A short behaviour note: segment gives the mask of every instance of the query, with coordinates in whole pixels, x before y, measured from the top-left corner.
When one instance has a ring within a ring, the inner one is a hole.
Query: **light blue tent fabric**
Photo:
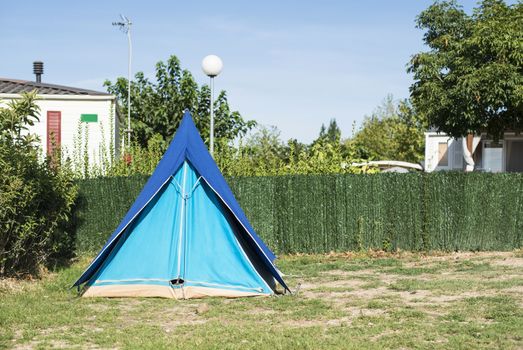
[[[196,188],[189,195],[187,210],[187,232],[197,232],[197,234],[186,234],[186,248],[184,256],[185,260],[182,265],[183,275],[187,285],[218,286],[247,291],[255,291],[266,294],[273,292],[253,266],[253,264],[246,254],[237,238],[241,228],[231,224],[233,220],[226,212],[214,192],[207,187],[205,183],[201,183],[195,187],[196,173],[191,169],[188,183],[190,188]],[[214,257],[216,263],[210,263],[201,257]]]
[[[174,288],[182,288],[180,284],[173,285],[172,280],[184,280],[183,287],[195,286],[272,295],[273,290],[257,271],[237,238],[239,228],[234,225],[231,218],[214,192],[206,185],[188,162],[184,162],[174,177],[140,215],[133,225],[120,240],[118,244],[93,278],[88,282],[87,287],[123,285],[156,285]]]
[[[253,230],[203,143],[188,112],[186,112],[176,136],[137,200],[102,250],[74,285],[85,283],[89,288],[106,286],[155,285],[176,289],[188,287],[216,289],[258,294],[273,294],[276,281],[288,290],[273,262],[274,256]]]

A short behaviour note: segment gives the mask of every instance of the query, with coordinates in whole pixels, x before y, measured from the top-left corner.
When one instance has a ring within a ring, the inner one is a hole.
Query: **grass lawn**
[[[283,256],[278,263],[292,289],[300,287],[295,295],[265,298],[220,299],[216,298],[180,301],[159,299],[98,299],[78,298],[74,290],[67,289],[89,262],[86,258],[66,269],[47,275],[40,281],[0,280],[0,348],[30,349],[65,348],[104,349],[108,348],[193,349],[385,349],[393,348],[410,349],[424,348],[439,349],[523,349],[523,251],[502,253],[467,253],[422,255],[402,253],[392,255],[381,253]]]

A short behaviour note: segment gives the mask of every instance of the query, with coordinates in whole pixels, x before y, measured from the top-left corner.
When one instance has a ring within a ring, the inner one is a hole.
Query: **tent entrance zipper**
[[[182,261],[186,260],[181,258],[185,253],[183,248],[184,244],[184,237],[185,229],[187,197],[186,191],[187,167],[187,162],[183,162],[183,173],[181,189],[181,193],[182,200],[180,214],[179,237],[178,242],[177,269],[176,278],[171,280],[171,284],[181,286],[183,291],[184,279],[182,275]]]

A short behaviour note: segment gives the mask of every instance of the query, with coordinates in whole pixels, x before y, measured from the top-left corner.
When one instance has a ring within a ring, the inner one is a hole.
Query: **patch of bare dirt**
[[[80,347],[73,344],[62,341],[56,340],[52,340],[51,342],[46,344],[48,348],[55,349],[80,349]],[[17,350],[30,350],[40,348],[42,348],[42,342],[34,340],[26,344],[21,344],[17,345],[12,349]],[[81,349],[93,350],[97,350],[101,349],[108,350],[119,349],[115,347],[109,348],[101,348],[96,345],[92,344],[90,345],[82,345]]]
[[[347,307],[343,310],[348,313],[352,319],[354,318],[361,317],[365,317],[380,316],[386,314],[386,311],[382,309],[371,309],[362,307],[358,307],[350,306],[352,307]]]
[[[347,326],[351,324],[354,319],[361,317],[365,317],[380,316],[387,313],[386,311],[378,309],[370,309],[354,307],[351,307],[343,309],[348,315],[344,317],[326,320],[287,320],[282,322],[283,324],[288,326],[297,328],[306,327],[334,327]]]
[[[0,278],[0,294],[11,294],[31,291],[37,288],[37,284],[34,280],[26,279],[22,280],[13,278]]]
[[[345,280],[340,280],[325,282],[321,283],[321,285],[315,287],[337,288],[347,288],[347,290],[349,290],[360,287],[364,284],[365,284],[365,281],[353,279],[349,279]]]
[[[349,278],[355,276],[360,276],[371,275],[375,274],[375,271],[371,269],[364,269],[360,270],[353,271],[337,270],[331,270],[323,272],[324,275],[329,276],[338,276],[345,277]]]
[[[208,320],[195,312],[192,313],[176,314],[170,313],[168,317],[166,314],[156,315],[159,317],[155,317],[155,323],[163,328],[165,332],[169,333],[175,329],[180,326],[205,324]]]
[[[513,257],[514,256],[510,257],[506,257],[502,259],[498,259],[491,261],[492,265],[505,266],[515,268],[523,268],[523,258]]]
[[[428,315],[436,317],[445,315],[446,313],[445,307],[451,304],[467,298],[471,298],[496,294],[494,293],[465,292],[458,295],[433,295],[428,291],[420,291],[414,294],[407,292],[399,292],[402,301],[408,306],[413,307],[428,314]]]
[[[388,287],[381,286],[380,287],[368,289],[363,289],[355,290],[351,292],[351,296],[356,297],[362,299],[366,299],[370,300],[380,296],[384,296],[385,295],[390,294],[391,291],[386,288]]]
[[[392,308],[411,307],[424,312],[429,316],[436,317],[444,315],[448,306],[463,299],[468,298],[499,295],[500,291],[495,289],[483,291],[468,291],[457,294],[453,292],[423,290],[407,291],[398,291],[388,288],[398,280],[407,278],[406,276],[367,269],[356,271],[331,270],[325,273],[330,276],[343,277],[333,281],[323,281],[320,277],[301,285],[301,293],[305,298],[320,299],[331,302],[335,307],[341,307],[350,314],[349,318],[365,315],[380,315],[387,312],[383,308],[369,309],[353,306],[355,301],[359,305],[365,305],[369,302],[382,300]],[[438,274],[425,274],[407,277],[417,281],[458,280],[466,279],[477,282],[479,280],[499,281],[522,277],[514,273],[501,275],[493,273],[484,273],[475,275],[468,272],[444,271]],[[408,262],[413,266],[427,266],[438,263],[438,261],[451,261],[469,260],[476,258],[503,259],[512,265],[514,260],[521,260],[510,256],[511,253],[487,253],[456,253],[444,256],[434,256],[424,257],[422,261]],[[523,294],[523,287],[503,290],[503,292]],[[377,287],[366,288],[365,284],[377,282]],[[306,324],[310,326],[315,324],[307,320]],[[317,325],[324,324],[320,321]]]
[[[120,317],[121,323],[127,326],[131,326],[142,323],[152,321],[151,317],[154,317],[154,323],[163,328],[166,333],[173,332],[176,328],[180,326],[204,324],[208,321],[204,316],[212,308],[206,302],[196,303],[175,303],[159,310],[155,311],[153,315],[146,313],[142,316],[136,314],[132,314],[135,309],[140,306],[145,301],[138,299],[126,299],[124,303],[114,306],[122,311]],[[131,313],[133,317],[128,317]]]
[[[521,308],[523,308],[523,286],[513,286],[515,287],[507,288],[502,290],[503,294],[507,294],[514,297],[518,298],[518,302]]]
[[[502,259],[512,257],[514,256],[513,252],[452,252],[450,253],[430,253],[426,255],[421,255],[417,256],[416,260],[412,261],[405,261],[404,264],[405,267],[430,267],[430,264],[442,262],[448,262],[464,260],[471,260],[475,259],[479,260],[492,259]]]
[[[349,271],[339,270],[330,270],[322,273],[323,275],[328,276],[338,276],[345,277],[349,277],[353,274]]]
[[[261,308],[259,307],[249,308],[249,313],[257,315],[272,315],[277,314],[279,313],[275,310],[273,309]]]
[[[401,333],[400,332],[399,330],[387,330],[383,332],[374,336],[369,339],[370,341],[375,342],[379,340],[384,337],[391,336]]]
[[[114,307],[113,305],[109,305],[104,303],[92,303],[85,305],[88,306],[94,312],[104,312]]]
[[[523,300],[523,286],[514,286],[509,288],[503,289],[503,293],[514,293],[519,295]]]
[[[34,338],[29,342],[24,344],[18,344],[14,345],[13,349],[20,350],[26,350],[33,349],[42,348],[45,342],[46,348],[59,349],[80,349],[80,347],[75,344],[70,343],[62,340],[57,340],[55,339],[48,341],[45,340],[46,337],[55,336],[69,331],[70,327],[64,326],[59,327],[54,327],[43,329],[38,333],[45,338],[41,340]],[[96,350],[101,348],[94,344],[87,345],[83,344],[81,348],[82,349]],[[18,340],[22,338],[22,332],[17,330],[13,339],[13,343],[17,342]],[[108,348],[111,349],[117,349],[115,348]],[[101,328],[100,331],[104,331]]]
[[[282,322],[283,325],[293,328],[300,328],[319,327],[326,325],[327,321],[323,320],[287,320]]]

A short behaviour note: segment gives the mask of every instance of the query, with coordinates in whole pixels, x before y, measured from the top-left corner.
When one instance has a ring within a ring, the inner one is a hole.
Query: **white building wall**
[[[34,126],[29,127],[29,132],[38,135],[42,146],[43,154],[47,154],[47,111],[57,111],[61,112],[61,145],[63,153],[63,157],[70,157],[72,160],[75,152],[81,152],[78,148],[78,142],[75,143],[75,139],[78,139],[78,132],[80,125],[82,114],[98,114],[98,122],[81,123],[83,128],[88,127],[88,136],[87,141],[90,163],[98,163],[101,159],[100,151],[102,143],[105,143],[105,147],[109,152],[111,139],[116,152],[118,148],[118,124],[115,107],[115,100],[113,96],[80,96],[76,98],[70,95],[39,95],[39,100],[36,102],[40,108],[39,122],[36,122]],[[7,98],[4,96],[0,95],[0,106],[3,107],[14,97]],[[85,136],[82,132],[82,144],[85,145]],[[113,126],[113,135],[111,138],[111,123]]]
[[[444,134],[433,132],[427,132],[425,135],[425,171],[429,172],[441,170],[463,170],[464,163],[463,159],[462,138],[458,139],[454,139]],[[447,164],[440,164],[440,144],[446,144],[447,150]]]

